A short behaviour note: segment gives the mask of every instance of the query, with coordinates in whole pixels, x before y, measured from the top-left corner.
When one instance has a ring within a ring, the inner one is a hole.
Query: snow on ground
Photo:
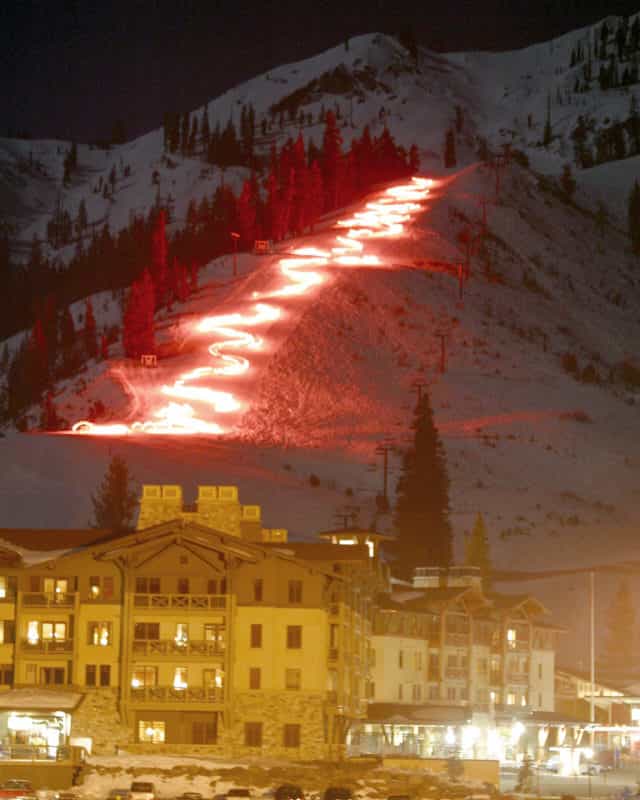
[[[379,246],[394,269],[343,271],[319,294],[271,331],[273,346],[255,373],[243,440],[176,439],[114,440],[9,433],[0,440],[2,526],[85,526],[90,516],[90,498],[112,454],[124,455],[139,482],[184,484],[189,501],[199,483],[238,484],[242,502],[262,504],[264,523],[305,538],[335,523],[334,513],[346,504],[360,506],[362,524],[371,523],[382,478],[374,446],[388,434],[402,447],[408,437],[415,377],[428,381],[436,420],[446,449],[452,485],[451,501],[457,554],[477,512],[486,516],[496,565],[503,568],[575,566],[633,558],[638,522],[638,398],[609,381],[610,369],[635,353],[640,316],[637,271],[622,233],[626,195],[638,158],[604,165],[578,173],[577,208],[540,186],[534,173],[510,166],[498,205],[493,202],[495,177],[474,164],[443,183],[407,239]],[[509,54],[422,55],[421,74],[408,73],[401,48],[387,37],[363,36],[306,62],[287,65],[235,88],[208,106],[212,123],[238,116],[242,103],[252,101],[261,115],[274,102],[341,62],[354,69],[375,68],[378,85],[353,102],[354,129],[343,127],[345,141],[367,121],[379,133],[383,106],[393,134],[406,144],[418,140],[425,174],[441,175],[442,135],[459,103],[467,110],[458,152],[463,163],[471,163],[475,133],[522,147],[537,170],[554,175],[570,157],[569,135],[577,115],[603,101],[595,92],[551,109],[556,139],[548,152],[539,146],[550,80],[563,91],[574,79],[566,73],[570,49],[585,30]],[[177,156],[175,169],[161,163],[161,133],[157,131],[109,152],[78,148],[82,175],[64,197],[71,209],[83,197],[91,201],[90,220],[108,215],[113,231],[156,199],[150,173],[161,172],[161,195],[173,194],[178,224],[190,197],[212,192],[221,176],[198,161]],[[272,282],[278,258],[242,255],[237,279],[232,279],[230,258],[216,259],[201,273],[201,292],[159,320],[164,340],[180,340],[187,322],[202,313],[229,309],[249,292]],[[57,142],[0,142],[0,163],[4,173],[32,148],[50,173],[33,184],[3,182],[0,203],[21,201],[24,241],[46,223],[55,192],[49,185],[61,161]],[[115,345],[111,364],[93,364],[86,374],[58,387],[60,412],[72,422],[99,398],[115,417],[127,409],[127,398],[107,374],[122,355]],[[458,305],[456,280],[429,267],[428,260],[461,260],[458,236],[464,219],[479,222],[479,197],[488,197],[490,278],[476,255],[462,305]],[[585,640],[583,579],[550,581],[529,585],[574,632],[564,640],[567,654]],[[111,202],[94,195],[89,187],[121,161],[132,166],[131,184],[121,183]],[[593,364],[603,382],[598,386],[578,382],[561,368],[561,356],[573,352],[582,367]],[[597,197],[604,200],[617,223],[602,234],[582,207],[594,209]],[[93,299],[99,327],[117,320],[118,303],[107,296]],[[606,97],[607,113],[623,116],[630,96],[615,93]],[[447,372],[439,375],[439,331],[447,336]],[[325,227],[303,242],[325,247],[332,233]],[[308,108],[340,102],[347,113],[345,97],[327,96]],[[316,123],[302,132],[320,142],[321,126]],[[391,458],[391,487],[398,476],[399,456]],[[297,136],[297,126],[286,125],[276,137]],[[243,170],[227,171],[226,180],[241,181]],[[603,592],[610,592],[616,580],[602,578]],[[378,529],[389,529],[389,518],[377,518]],[[321,480],[315,489],[308,482],[312,473]],[[176,371],[170,360],[159,370]],[[85,304],[73,308],[77,321]]]

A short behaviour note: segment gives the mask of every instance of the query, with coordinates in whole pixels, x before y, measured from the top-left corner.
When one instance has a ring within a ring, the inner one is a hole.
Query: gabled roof
[[[521,594],[514,595],[491,592],[487,594],[491,602],[494,609],[501,611],[511,611],[522,610],[531,614],[535,615],[550,614],[548,610],[541,602],[531,595]]]
[[[417,590],[420,594],[403,601],[403,605],[407,610],[424,611],[439,611],[452,605],[457,601],[461,601],[467,605],[473,605],[477,607],[486,607],[491,603],[480,590],[475,587],[464,586],[462,587],[442,587]]]

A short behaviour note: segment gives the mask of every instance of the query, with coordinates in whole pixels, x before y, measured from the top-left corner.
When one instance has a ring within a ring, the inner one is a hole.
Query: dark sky
[[[160,125],[165,109],[188,110],[204,103],[231,86],[279,64],[301,59],[343,40],[345,36],[378,30],[391,33],[410,24],[419,42],[436,50],[509,49],[553,36],[613,13],[632,13],[640,8],[640,0],[569,0],[561,2],[550,0],[364,0],[266,0],[250,2],[226,0],[43,0],[6,0],[0,8],[0,136],[11,130],[28,130],[33,136],[75,138],[82,141],[109,136],[115,119],[121,116],[130,137]]]

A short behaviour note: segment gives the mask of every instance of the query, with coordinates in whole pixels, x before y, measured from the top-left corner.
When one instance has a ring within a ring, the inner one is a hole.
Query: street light
[[[240,234],[234,231],[231,231],[230,234],[233,241],[234,248],[233,253],[233,277],[237,276],[237,255],[238,243],[240,238]]]

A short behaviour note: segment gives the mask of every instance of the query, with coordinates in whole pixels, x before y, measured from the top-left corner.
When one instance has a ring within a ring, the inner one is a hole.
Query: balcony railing
[[[189,640],[185,642],[179,642],[171,640],[134,640],[132,649],[134,655],[153,656],[221,656],[225,654],[225,644],[220,642],[203,640]]]
[[[22,602],[24,606],[35,607],[70,607],[74,605],[75,597],[75,593],[63,593],[31,592],[22,594]]]
[[[511,684],[529,684],[529,673],[523,672],[509,672],[507,676],[507,682]]]
[[[178,704],[201,703],[213,703],[220,704],[224,702],[224,689],[216,687],[199,687],[191,686],[184,688],[176,688],[172,686],[157,686],[153,687],[130,687],[130,698],[133,703],[173,703]]]
[[[23,761],[70,761],[72,757],[72,752],[71,747],[67,746],[33,745],[0,745],[0,761],[6,764],[6,760]]]
[[[145,593],[134,593],[134,607],[139,608],[168,609],[180,608],[197,610],[202,609],[227,610],[228,595],[192,594],[167,594]]]
[[[21,642],[21,649],[25,652],[33,654],[67,654],[71,652],[73,648],[73,639],[67,639],[62,640],[56,639],[40,639],[33,641],[24,638]]]
[[[468,677],[468,669],[464,667],[445,667],[445,678],[461,680],[466,680]]]

